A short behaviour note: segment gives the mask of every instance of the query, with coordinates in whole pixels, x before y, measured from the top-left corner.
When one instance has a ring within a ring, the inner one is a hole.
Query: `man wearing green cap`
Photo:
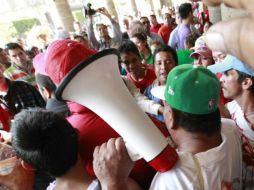
[[[216,76],[210,71],[205,68],[188,64],[175,67],[168,75],[166,85],[154,88],[151,92],[156,96],[164,100],[165,108],[164,115],[166,126],[176,145],[180,160],[176,166],[171,170],[163,173],[158,172],[154,178],[150,188],[151,190],[155,190],[174,189],[172,190],[183,189],[208,190],[221,189],[221,182],[226,181],[232,183],[233,187],[237,189],[241,188],[241,170],[242,158],[241,143],[234,122],[229,120],[222,120],[222,127],[221,124],[220,113],[218,108],[218,104],[220,89],[220,84]],[[126,152],[122,148],[123,143],[119,143],[118,139],[114,142],[110,141],[96,148],[94,154],[94,166],[95,172],[101,183],[103,188],[112,190],[117,189],[126,189],[125,180],[127,171],[126,165],[130,166],[129,162],[118,164],[118,161],[114,157],[116,152],[126,159]],[[108,173],[116,173],[115,177],[109,177]],[[119,164],[116,168],[112,167]]]

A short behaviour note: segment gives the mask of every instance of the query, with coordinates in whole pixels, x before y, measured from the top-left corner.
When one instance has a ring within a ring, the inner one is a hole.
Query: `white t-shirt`
[[[101,188],[100,189],[100,184],[98,180],[93,180],[89,186],[86,190],[100,190]],[[52,181],[54,182],[50,183],[46,190],[54,190],[54,189],[56,186],[56,181]]]
[[[222,119],[222,142],[219,146],[209,150],[205,152],[201,152],[196,154],[195,155],[199,163],[200,167],[196,165],[194,160],[192,154],[187,152],[178,152],[180,160],[179,161],[174,168],[169,171],[162,173],[157,173],[154,178],[151,185],[150,190],[201,190],[202,185],[200,184],[203,182],[205,190],[217,190],[221,189],[221,182],[224,181],[231,182],[236,189],[240,189],[241,185],[242,154],[241,147],[241,143],[238,132],[235,125],[233,120],[226,119]],[[201,182],[196,171],[200,170],[201,174]]]
[[[239,129],[242,135],[241,136],[242,145],[243,159],[244,164],[243,165],[242,179],[243,181],[243,189],[248,190],[253,190],[254,188],[254,132],[249,125],[250,125],[246,120],[244,116],[244,113],[241,108],[236,101],[232,101],[226,104],[226,108],[229,110],[231,117],[235,122]]]

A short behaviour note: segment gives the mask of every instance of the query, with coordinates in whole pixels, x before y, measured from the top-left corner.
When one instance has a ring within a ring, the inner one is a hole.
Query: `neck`
[[[77,162],[67,173],[60,177],[57,177],[56,180],[56,188],[55,186],[54,190],[76,189],[79,190],[83,189],[87,189],[87,188],[90,184],[92,182],[93,178],[89,176],[88,175],[83,168],[83,166],[80,157],[78,157],[78,161]]]
[[[134,73],[132,74],[132,78],[137,81],[141,80],[145,77],[146,73],[146,69],[143,67],[141,68],[140,68],[139,72]]]
[[[252,92],[247,92],[243,93],[240,97],[235,98],[236,101],[239,105],[244,113],[245,114],[247,115],[251,113],[254,113],[254,96],[250,93]]]
[[[144,58],[148,58],[150,52],[148,48],[144,48],[141,52],[143,54]]]
[[[188,19],[184,19],[183,21],[182,19],[182,24],[186,25],[190,25],[189,20]]]
[[[222,143],[222,138],[220,132],[218,132],[210,136],[208,136],[205,134],[194,134],[187,132],[182,129],[184,135],[180,135],[182,136],[178,139],[178,150],[184,152],[189,152],[193,154],[206,151],[212,148],[214,148],[218,146]]]

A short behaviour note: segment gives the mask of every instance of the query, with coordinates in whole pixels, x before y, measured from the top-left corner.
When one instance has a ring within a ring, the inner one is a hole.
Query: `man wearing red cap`
[[[95,147],[105,142],[111,138],[119,137],[119,135],[103,120],[93,112],[87,108],[81,105],[74,102],[67,102],[71,115],[67,119],[72,125],[75,128],[79,130],[80,140],[79,139],[80,147],[80,152],[83,163],[86,170],[90,175],[94,175],[93,166],[92,168],[93,152]],[[56,40],[49,46],[45,55],[46,66],[45,70],[57,86],[62,80],[70,71],[74,67],[90,56],[94,54],[94,51],[86,48],[79,43],[69,40]],[[131,176],[144,187],[148,187],[149,183],[150,183],[155,171],[142,160],[140,160],[136,165]]]

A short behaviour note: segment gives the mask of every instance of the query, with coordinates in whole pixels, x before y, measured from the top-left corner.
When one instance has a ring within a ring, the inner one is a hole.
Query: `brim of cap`
[[[48,75],[45,70],[45,63],[46,65],[45,58],[45,53],[39,53],[38,56],[37,54],[33,60],[33,66],[36,72],[43,75],[48,76]]]
[[[224,73],[226,71],[233,69],[233,66],[231,62],[220,62],[222,63],[217,63],[213,65],[207,67],[207,69],[208,69],[215,74],[218,73]]]
[[[157,98],[163,100],[165,100],[164,94],[166,87],[167,86],[157,86],[151,89],[151,91],[152,95]]]
[[[191,54],[190,55],[191,58],[196,58],[198,56],[211,57],[212,57],[212,55],[208,53],[204,52],[194,52]]]

